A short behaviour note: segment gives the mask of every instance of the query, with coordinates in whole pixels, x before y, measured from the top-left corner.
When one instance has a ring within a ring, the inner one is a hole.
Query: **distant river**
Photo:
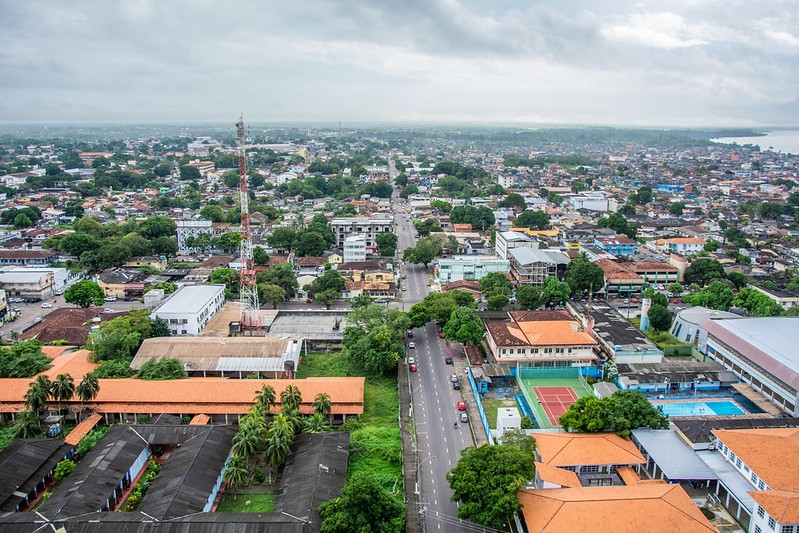
[[[799,154],[799,130],[778,130],[769,132],[768,131],[766,136],[752,137],[730,137],[710,139],[715,142],[731,144],[734,143],[741,145],[749,144],[758,145],[764,150],[772,149],[775,151],[785,152],[793,154]]]

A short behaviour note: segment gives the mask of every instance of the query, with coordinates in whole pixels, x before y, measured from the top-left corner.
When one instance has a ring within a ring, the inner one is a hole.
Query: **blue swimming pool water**
[[[699,401],[651,402],[654,406],[662,409],[663,413],[671,417],[688,416],[738,415],[747,414],[744,410],[733,401],[722,400],[720,401]]]

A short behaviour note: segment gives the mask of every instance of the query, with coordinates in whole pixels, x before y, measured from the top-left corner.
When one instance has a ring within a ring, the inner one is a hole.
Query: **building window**
[[[581,473],[595,473],[600,472],[600,466],[598,465],[588,465],[590,466],[585,466],[581,467]]]
[[[760,480],[758,483],[758,489],[761,490],[765,490],[765,484],[763,480]]]
[[[762,528],[760,526],[756,526],[755,529],[755,533],[762,533]]]
[[[781,533],[795,533],[795,526],[793,525],[786,525],[781,527]]]
[[[736,454],[735,456],[734,452],[730,451],[729,456],[729,458],[730,462],[734,463],[736,459]]]
[[[769,527],[773,530],[774,529],[775,529],[776,524],[775,520],[771,517],[769,517],[768,522]]]
[[[740,458],[737,458],[736,461],[736,466],[739,470],[741,468],[742,464],[742,462]]]
[[[764,508],[759,506],[758,509],[758,515],[760,518],[764,518],[765,514]]]
[[[757,475],[753,472],[751,475],[751,482],[756,485],[757,483]]]

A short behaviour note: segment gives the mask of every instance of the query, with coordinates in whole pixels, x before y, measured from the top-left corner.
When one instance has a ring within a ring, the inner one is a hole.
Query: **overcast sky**
[[[113,0],[0,0],[0,121],[229,121],[243,111],[250,121],[363,121],[600,124],[633,125],[766,125],[799,123],[799,0],[699,0],[632,2],[625,0],[293,0],[289,1]]]

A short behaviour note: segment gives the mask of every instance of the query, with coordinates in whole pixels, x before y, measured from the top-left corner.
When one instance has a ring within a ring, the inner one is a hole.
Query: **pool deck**
[[[778,416],[784,414],[778,407],[759,393],[752,387],[745,383],[733,384],[734,389],[751,401],[764,412],[772,416]]]

